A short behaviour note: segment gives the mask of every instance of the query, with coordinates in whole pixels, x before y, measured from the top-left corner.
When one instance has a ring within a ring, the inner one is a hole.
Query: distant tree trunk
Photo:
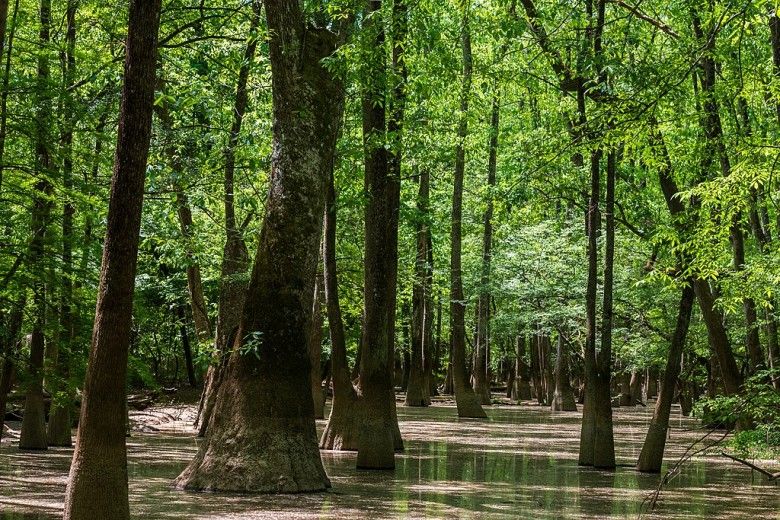
[[[635,404],[632,399],[631,388],[631,380],[632,376],[630,372],[624,368],[619,375],[619,387],[620,391],[619,398],[619,406],[624,407],[629,407]],[[625,365],[625,361],[621,364]]]
[[[73,188],[73,159],[72,154],[73,128],[75,119],[73,101],[70,92],[66,90],[62,104],[65,113],[63,117],[63,129],[60,139],[62,159],[63,186],[67,197],[63,207],[62,224],[62,275],[60,301],[60,333],[57,342],[51,342],[54,348],[47,352],[51,366],[55,367],[58,383],[55,388],[63,392],[65,396],[65,401],[54,398],[50,409],[47,437],[48,446],[72,447],[71,420],[72,397],[67,384],[69,373],[69,355],[76,337],[77,316],[73,309],[73,217],[75,213],[75,207],[69,193]],[[75,70],[76,13],[78,2],[74,0],[68,0],[66,8],[66,41],[65,52],[61,55],[64,85],[69,86],[73,81]]]
[[[555,389],[551,407],[553,411],[576,411],[577,409],[573,391],[570,381],[568,354],[566,351],[566,341],[563,335],[559,332],[558,336],[556,361],[555,368]]]
[[[23,295],[16,302],[3,323],[4,327],[4,333],[0,338],[0,355],[2,355],[2,364],[0,367],[0,439],[2,438],[4,426],[8,397],[12,386],[15,366],[14,361],[18,355],[20,338],[26,300]]]
[[[331,358],[333,381],[333,396],[330,416],[322,434],[319,445],[321,449],[357,451],[358,417],[358,397],[352,382],[348,364],[344,328],[339,300],[336,255],[336,239],[337,207],[332,164],[330,165],[324,222],[324,285],[331,344]]]
[[[637,465],[637,469],[642,472],[658,473],[661,469],[669,422],[670,412],[681,367],[682,354],[687,334],[695,294],[693,290],[692,283],[688,282],[683,289],[679,305],[677,321],[674,333],[671,339],[667,361],[662,384],[648,431]]]
[[[392,375],[394,352],[394,343],[398,247],[398,215],[400,199],[400,135],[404,85],[400,84],[401,93],[394,91],[388,129],[396,141],[387,149],[385,94],[388,85],[385,58],[383,52],[373,52],[368,67],[374,73],[364,86],[363,99],[363,135],[365,155],[365,188],[368,198],[365,210],[364,302],[365,306],[365,323],[363,349],[360,365],[360,384],[362,403],[362,426],[359,433],[357,467],[368,469],[390,469],[395,467],[394,457],[397,423]],[[394,24],[399,26],[394,34],[393,51],[394,66],[403,60],[398,56],[404,46],[406,21],[406,7],[402,0],[397,0],[393,7]],[[374,21],[381,9],[381,0],[370,0],[368,9],[374,16],[370,25],[376,49],[384,48],[385,36],[381,21]]]
[[[51,0],[40,0],[40,22],[39,41],[41,48],[38,53],[36,95],[37,111],[35,129],[36,172],[39,180],[36,182],[31,219],[31,232],[32,238],[29,248],[29,263],[33,276],[32,286],[34,315],[30,346],[30,378],[27,382],[26,396],[19,445],[20,449],[47,449],[47,437],[43,388],[45,339],[44,335],[46,316],[46,289],[43,279],[46,237],[52,206],[50,199],[53,188],[47,179],[54,171],[50,148],[52,144],[49,129],[51,102],[49,90],[49,61],[48,57],[50,40]]]
[[[441,338],[442,316],[442,304],[441,295],[437,294],[436,315],[435,319],[436,323],[435,337],[432,338],[433,350],[433,354],[431,360],[430,387],[430,396],[435,396],[439,395],[438,386],[438,379],[441,373]],[[429,264],[432,271],[433,263],[432,242],[429,242],[429,256],[430,260]],[[431,312],[433,312],[433,303],[431,303]],[[446,385],[446,375],[445,377],[445,387]]]
[[[119,129],[110,197],[101,273],[91,347],[82,400],[78,433],[69,476],[64,515],[65,520],[87,520],[96,518],[129,519],[129,513],[125,440],[127,363],[132,319],[132,308],[145,174],[150,140],[155,77],[156,48],[160,13],[160,0],[143,1],[131,0],[130,7]]]
[[[321,62],[335,51],[339,37],[328,30],[308,25],[299,3],[265,0],[265,10],[268,24],[274,123],[274,139],[269,190],[262,229],[239,328],[216,399],[208,433],[195,458],[176,480],[175,486],[188,490],[286,493],[322,490],[330,486],[317,448],[308,349],[312,299],[329,166],[333,160],[343,88]]]
[[[200,421],[199,436],[204,437],[212,415],[215,399],[224,374],[224,368],[236,334],[243,308],[247,285],[246,276],[250,261],[248,251],[235,215],[234,190],[235,156],[244,116],[248,108],[247,84],[257,45],[256,30],[260,22],[261,6],[259,1],[253,1],[249,35],[238,75],[234,100],[232,123],[224,153],[225,162],[223,192],[225,215],[226,239],[223,249],[220,273],[220,282],[215,339],[215,358],[208,367],[196,422]]]
[[[496,181],[497,155],[500,109],[498,89],[497,83],[494,88],[491,112],[491,119],[488,146],[487,205],[483,218],[482,268],[480,283],[480,291],[478,305],[477,336],[474,375],[474,391],[480,399],[481,405],[491,405],[488,355],[490,348],[489,328],[491,296],[490,287],[490,280],[493,234],[492,221],[494,208],[493,197]]]
[[[416,225],[416,242],[417,248],[415,268],[415,276],[412,299],[411,373],[405,401],[405,406],[428,406],[431,402],[430,398],[433,363],[432,330],[433,310],[432,287],[432,254],[430,246],[431,238],[429,218],[430,173],[424,168],[420,171],[417,202],[418,218]]]
[[[631,372],[631,376],[629,384],[629,391],[631,399],[632,406],[642,404],[642,380],[641,373],[635,370]]]
[[[647,369],[646,376],[646,399],[655,399],[658,395],[658,373],[657,368],[651,367]]]
[[[188,333],[186,319],[186,313],[183,307],[180,304],[177,308],[177,316],[179,323],[179,330],[186,370],[188,383],[190,387],[195,388],[197,383],[193,360],[193,355]]]
[[[3,53],[5,53],[5,60],[2,81],[2,86],[0,89],[0,193],[2,193],[5,143],[7,131],[7,102],[9,90],[11,59],[16,25],[16,21],[19,9],[19,0],[15,0],[10,32],[8,32],[7,44],[5,40],[5,33],[7,26],[8,0],[1,0],[0,7],[5,11],[1,13],[2,17],[2,29],[3,33],[0,39],[0,59],[4,58]]]
[[[515,381],[515,392],[513,397],[516,401],[527,400],[531,399],[530,378],[529,368],[525,359],[526,347],[526,335],[522,333],[517,335],[516,340],[516,365],[515,370],[516,374]]]
[[[315,279],[315,283],[313,292],[311,322],[309,336],[309,355],[311,366],[310,371],[311,393],[314,406],[314,413],[315,419],[324,419],[324,409],[326,397],[322,386],[321,369],[322,337],[322,331],[323,325],[321,295],[323,287],[322,277],[318,274]]]
[[[555,383],[553,374],[552,357],[552,348],[549,334],[545,333],[541,338],[540,345],[541,348],[540,357],[542,363],[543,371],[542,377],[544,382],[544,387],[545,405],[551,405],[553,401],[555,387]]]
[[[450,324],[450,343],[451,341],[453,388],[459,417],[487,418],[477,396],[471,388],[466,367],[465,307],[466,303],[464,295],[462,279],[462,213],[465,164],[465,140],[467,135],[468,111],[473,67],[469,20],[469,8],[466,6],[463,16],[461,35],[463,66],[460,100],[460,108],[455,155],[455,166],[453,184],[451,231]]]

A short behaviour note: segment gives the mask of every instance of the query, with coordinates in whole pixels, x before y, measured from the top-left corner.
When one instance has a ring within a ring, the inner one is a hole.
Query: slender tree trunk
[[[321,62],[335,51],[339,37],[326,29],[309,26],[298,2],[266,0],[265,9],[269,31],[274,123],[274,139],[269,190],[262,229],[238,332],[217,394],[207,436],[195,458],[176,480],[176,487],[190,490],[285,493],[323,490],[330,486],[318,452],[311,390],[308,345],[314,282],[321,234],[328,169],[333,160],[343,89]]]
[[[419,185],[417,202],[418,218],[416,225],[416,240],[417,250],[415,268],[415,277],[412,298],[412,314],[411,373],[405,401],[405,406],[428,406],[431,402],[430,398],[433,349],[431,345],[432,337],[433,304],[432,295],[432,254],[430,246],[431,238],[429,218],[430,173],[424,167],[419,174]]]
[[[321,293],[323,289],[323,285],[322,276],[318,274],[315,279],[315,283],[313,292],[310,330],[309,335],[309,354],[311,366],[310,371],[311,394],[314,405],[314,413],[315,419],[323,419],[326,396],[322,385],[321,368],[322,338],[322,330],[323,326]]]
[[[500,109],[498,87],[496,83],[494,90],[491,112],[491,119],[488,145],[487,206],[483,218],[482,272],[480,282],[480,290],[478,306],[477,337],[474,376],[474,391],[479,397],[482,405],[491,405],[490,384],[488,362],[488,353],[490,349],[490,344],[488,332],[490,319],[490,306],[491,302],[490,279],[493,235],[492,222],[494,208],[493,201],[493,192],[496,182],[497,155]]]
[[[31,221],[32,227],[31,231],[32,239],[30,246],[28,262],[33,273],[32,283],[34,315],[30,346],[30,379],[27,383],[26,397],[19,445],[20,449],[47,449],[47,440],[43,386],[43,376],[45,341],[44,334],[46,318],[46,291],[43,275],[45,268],[43,264],[46,253],[46,235],[52,207],[50,199],[52,187],[47,179],[53,172],[53,165],[50,148],[52,144],[48,127],[51,108],[49,89],[49,61],[48,57],[50,40],[51,6],[50,0],[40,0],[40,22],[39,41],[41,48],[38,53],[36,99],[38,109],[35,127],[35,139],[36,169],[39,179],[36,184]]]
[[[344,328],[339,299],[336,257],[336,239],[337,207],[332,164],[330,165],[324,224],[324,285],[331,344],[331,358],[333,381],[333,398],[330,416],[321,437],[320,449],[357,451],[358,419],[358,397],[352,382],[348,364]]]
[[[466,362],[465,300],[462,279],[462,213],[465,164],[465,140],[467,135],[468,111],[473,68],[469,20],[470,14],[467,6],[463,15],[461,36],[463,67],[460,101],[460,108],[455,155],[451,226],[451,240],[450,335],[452,358],[453,387],[459,417],[487,418],[477,396],[473,391],[469,383]]]
[[[681,367],[683,349],[686,339],[695,294],[693,288],[692,283],[688,282],[682,290],[675,330],[671,340],[662,384],[648,431],[637,465],[637,469],[642,472],[659,473],[661,468],[669,423],[670,412]]]
[[[0,345],[2,348],[2,364],[0,367],[0,439],[2,438],[3,432],[8,398],[13,382],[15,365],[15,361],[18,355],[21,331],[24,314],[24,308],[26,304],[26,300],[23,295],[15,304],[4,321],[4,335],[0,337]]]
[[[522,333],[517,335],[516,340],[516,365],[515,370],[516,374],[515,381],[515,395],[512,397],[517,401],[527,400],[531,399],[530,378],[529,368],[525,359],[526,347],[526,335]]]
[[[60,139],[62,159],[63,187],[66,193],[62,219],[62,276],[60,300],[60,330],[58,341],[54,343],[49,361],[56,371],[57,385],[52,389],[64,391],[65,403],[52,398],[47,435],[48,445],[70,447],[72,443],[71,430],[71,419],[72,397],[67,386],[67,379],[69,375],[69,356],[75,340],[77,317],[72,307],[73,293],[73,218],[75,211],[71,193],[73,189],[73,159],[72,155],[73,127],[75,122],[73,99],[67,88],[73,81],[75,73],[76,13],[78,1],[68,0],[66,10],[66,46],[61,58],[63,71],[64,99],[62,104],[65,112],[63,119],[63,131]]]
[[[3,175],[5,167],[4,158],[5,144],[7,132],[7,102],[9,90],[11,59],[16,25],[16,21],[19,9],[19,0],[15,0],[11,24],[11,29],[8,33],[7,44],[5,38],[8,5],[7,0],[1,0],[4,7],[2,30],[3,28],[3,36],[0,40],[0,59],[4,57],[2,51],[5,51],[5,60],[2,81],[2,87],[0,90],[0,193],[2,193]]]
[[[126,375],[132,316],[132,308],[145,174],[150,140],[155,77],[156,47],[160,13],[160,0],[131,0],[130,7],[119,129],[110,196],[106,235],[91,346],[82,400],[79,428],[66,493],[64,519],[69,520],[87,520],[96,518],[129,519],[127,459],[125,445],[126,423]]]
[[[357,467],[368,469],[391,469],[395,467],[394,455],[397,424],[392,376],[393,366],[398,247],[398,214],[400,199],[400,135],[403,106],[403,82],[393,92],[388,130],[394,141],[389,151],[386,147],[386,112],[384,100],[388,81],[383,49],[386,36],[380,22],[373,21],[379,15],[381,0],[371,0],[368,6],[374,17],[369,26],[377,52],[373,52],[368,65],[373,75],[364,87],[363,100],[363,133],[365,156],[365,190],[368,196],[365,212],[365,276],[364,285],[365,323],[363,349],[360,365],[360,387],[362,401],[362,424],[359,434]],[[402,0],[396,0],[393,7],[394,36],[393,49],[393,66],[398,66],[403,59],[401,54],[405,39],[406,7]]]
[[[223,248],[215,339],[216,354],[207,371],[196,423],[200,420],[199,436],[204,437],[212,414],[216,396],[224,374],[224,368],[240,321],[248,281],[246,275],[249,265],[249,254],[240,229],[236,221],[234,197],[235,152],[239,139],[244,116],[248,108],[247,84],[257,46],[257,39],[255,33],[260,22],[261,6],[259,1],[253,1],[249,35],[237,81],[233,110],[233,118],[224,153],[225,163],[223,193],[225,216],[226,240]]]
[[[553,411],[576,411],[577,409],[573,391],[570,381],[568,354],[566,351],[566,341],[563,335],[559,331],[557,346],[557,354],[555,368],[555,389],[551,407]]]

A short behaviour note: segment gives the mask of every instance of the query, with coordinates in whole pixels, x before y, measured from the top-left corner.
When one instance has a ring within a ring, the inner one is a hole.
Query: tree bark
[[[513,397],[516,401],[529,400],[532,398],[530,384],[530,374],[528,365],[525,359],[526,347],[526,335],[521,333],[516,336],[516,351],[515,370],[516,374],[515,381],[515,391]]]
[[[363,135],[365,155],[365,189],[368,199],[365,209],[365,225],[364,288],[365,318],[363,350],[360,362],[360,388],[362,403],[361,422],[358,443],[357,467],[368,469],[394,469],[395,432],[398,428],[396,415],[393,382],[394,336],[395,326],[398,248],[398,213],[400,201],[400,135],[403,105],[403,84],[397,85],[391,97],[393,102],[388,123],[384,101],[388,82],[383,50],[385,37],[381,22],[375,22],[381,7],[381,0],[370,0],[369,11],[374,14],[369,26],[377,52],[372,52],[368,66],[372,73],[370,80],[364,85],[363,100]],[[393,25],[400,24],[393,42],[393,67],[400,63],[405,38],[406,8],[403,0],[396,0],[393,7]],[[386,124],[391,138],[395,139],[388,148],[384,145],[387,139]]]
[[[233,111],[233,118],[224,153],[225,164],[223,190],[225,217],[226,239],[223,249],[220,273],[220,281],[215,340],[215,355],[207,371],[196,423],[200,422],[198,437],[204,437],[212,415],[214,402],[224,374],[224,369],[239,323],[243,307],[248,282],[246,274],[249,266],[249,254],[240,229],[236,221],[234,195],[235,154],[245,113],[248,109],[247,83],[257,48],[257,40],[255,33],[260,22],[261,6],[259,1],[253,1],[249,34],[237,80]]]
[[[419,174],[419,185],[417,201],[416,243],[417,249],[415,267],[415,275],[412,298],[412,314],[411,373],[405,401],[405,406],[430,406],[433,348],[431,344],[433,338],[432,334],[433,308],[432,288],[433,276],[432,265],[431,236],[429,220],[430,172],[424,167]]]
[[[491,405],[490,384],[488,357],[490,346],[489,330],[491,297],[490,286],[490,280],[493,234],[492,221],[494,209],[493,197],[496,181],[497,155],[500,109],[498,87],[496,83],[492,101],[488,148],[487,204],[483,219],[482,267],[480,283],[480,291],[478,305],[477,336],[474,376],[474,391],[479,397],[482,405]]]
[[[309,25],[298,2],[266,0],[265,9],[268,24],[274,122],[271,176],[263,225],[238,332],[216,398],[208,434],[196,456],[175,482],[176,487],[189,490],[282,493],[316,491],[330,487],[317,447],[308,350],[312,298],[321,233],[328,169],[334,155],[343,89],[321,62],[335,51],[339,37],[328,30]]]
[[[659,473],[661,468],[669,423],[670,412],[681,367],[682,355],[687,335],[693,303],[695,296],[692,284],[689,280],[683,288],[679,305],[676,327],[671,339],[662,385],[655,406],[653,415],[641,453],[637,463],[637,469],[642,472]]]
[[[150,140],[155,78],[156,47],[160,13],[160,0],[132,0],[130,4],[125,63],[119,126],[95,319],[81,408],[79,427],[66,493],[64,519],[69,520],[85,520],[97,518],[129,519],[127,460],[125,446],[126,408],[126,376],[131,327],[133,298],[145,174]]]
[[[321,293],[323,289],[322,276],[318,274],[315,279],[315,283],[313,292],[310,330],[309,335],[309,354],[311,366],[310,371],[311,394],[314,407],[314,415],[315,419],[323,419],[325,402],[326,398],[322,384],[321,369],[322,337],[323,320],[322,315]]]
[[[552,411],[576,411],[577,409],[573,391],[570,381],[568,354],[566,351],[566,341],[563,335],[559,331],[557,346],[557,354],[555,368],[555,388],[554,395],[551,406]]]
[[[1,355],[2,363],[0,370],[0,439],[2,438],[4,426],[8,398],[13,382],[15,363],[19,350],[18,346],[21,340],[20,336],[21,332],[26,300],[23,295],[15,304],[3,322],[4,328],[4,334],[0,338]]]
[[[52,207],[50,197],[53,188],[47,179],[54,171],[50,148],[49,119],[51,108],[50,95],[48,91],[49,71],[49,61],[48,56],[50,40],[51,4],[50,0],[40,0],[40,19],[39,42],[42,48],[38,51],[36,94],[37,113],[35,127],[36,172],[39,179],[36,183],[31,220],[31,232],[32,238],[29,249],[29,265],[33,274],[32,288],[34,314],[30,345],[30,378],[27,382],[27,389],[19,445],[20,449],[47,449],[47,437],[43,389],[46,309],[46,287],[43,279],[46,238]]]
[[[465,308],[466,304],[462,280],[462,213],[465,164],[465,141],[467,134],[469,99],[471,87],[473,66],[469,20],[470,15],[468,5],[463,14],[461,37],[463,68],[460,98],[460,108],[455,155],[451,226],[451,240],[450,315],[451,323],[450,327],[452,362],[453,387],[459,417],[487,418],[477,396],[469,384],[466,366]]]

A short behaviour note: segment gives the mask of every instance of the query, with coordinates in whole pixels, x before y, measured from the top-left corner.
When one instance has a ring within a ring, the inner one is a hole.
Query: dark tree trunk
[[[186,323],[186,312],[182,306],[178,306],[177,311],[180,337],[182,345],[182,349],[187,375],[188,385],[193,388],[197,387],[197,383],[193,359],[193,355]]]
[[[189,300],[198,343],[205,343],[213,341],[210,322],[203,288],[200,265],[195,258],[192,242],[194,238],[192,230],[193,220],[188,198],[181,185],[175,182],[177,213],[180,226],[185,245],[185,253],[188,260],[186,271]]]
[[[0,439],[2,438],[8,398],[13,382],[15,364],[15,360],[18,355],[21,331],[26,301],[23,296],[15,304],[2,323],[4,332],[0,339],[0,343],[2,364],[0,367]]]
[[[544,380],[540,353],[541,345],[541,335],[537,332],[532,336],[530,357],[531,371],[535,396],[539,405],[545,405],[545,397]]]
[[[311,365],[310,372],[311,393],[314,406],[314,413],[315,419],[323,419],[326,396],[322,385],[321,368],[322,340],[323,333],[322,332],[323,324],[321,296],[323,283],[321,275],[317,275],[315,282],[313,293],[310,330],[309,335],[309,356]]]
[[[72,397],[66,383],[69,375],[69,356],[76,338],[77,316],[73,309],[73,217],[75,213],[75,205],[68,194],[63,207],[62,222],[62,275],[60,301],[60,329],[57,342],[52,342],[53,349],[47,352],[48,362],[55,368],[57,385],[49,390],[53,395],[58,390],[66,395],[64,399],[53,399],[50,410],[47,437],[48,446],[72,447],[71,422]],[[69,194],[73,188],[73,159],[72,154],[73,130],[75,119],[73,101],[70,92],[64,92],[62,104],[64,111],[60,141],[62,158],[63,185],[65,193]],[[63,83],[68,86],[72,84],[75,73],[76,12],[78,1],[68,0],[66,10],[66,42],[65,51],[61,56],[63,75]]]
[[[64,518],[68,520],[87,520],[96,518],[129,519],[125,439],[126,428],[126,376],[131,327],[133,297],[144,183],[150,139],[155,77],[156,47],[160,13],[160,0],[143,1],[133,0],[130,4],[124,75],[118,137],[110,197],[101,273],[90,353],[82,400],[79,427],[67,488]]]
[[[500,110],[498,87],[496,83],[494,90],[491,112],[490,130],[488,144],[489,153],[488,160],[487,188],[488,194],[487,206],[483,218],[482,270],[481,275],[478,308],[476,351],[474,373],[474,390],[480,399],[482,405],[491,405],[489,367],[488,362],[490,347],[489,327],[491,299],[490,280],[493,234],[492,221],[494,209],[493,198],[493,192],[496,182],[497,153]]]
[[[358,397],[352,382],[348,364],[344,328],[339,300],[336,255],[336,235],[337,213],[336,196],[333,175],[333,164],[330,165],[324,224],[324,285],[330,335],[332,348],[331,359],[333,382],[333,396],[330,416],[320,439],[320,448],[330,450],[342,450],[357,451],[358,417]]]
[[[16,21],[19,9],[19,0],[15,0],[10,32],[8,33],[7,44],[5,40],[5,32],[7,28],[8,0],[0,0],[0,14],[2,17],[2,26],[3,36],[0,40],[0,59],[4,58],[3,53],[5,51],[5,60],[2,81],[2,86],[0,89],[0,193],[2,193],[5,143],[7,131],[7,101],[10,89],[9,90],[11,59],[16,25]]]
[[[551,407],[553,411],[576,411],[577,409],[573,391],[570,380],[568,357],[566,346],[566,341],[563,335],[559,331],[557,346],[557,354],[555,368],[555,389]]]
[[[689,281],[682,291],[675,330],[671,340],[662,384],[648,431],[637,465],[637,469],[642,472],[659,473],[661,468],[669,423],[670,412],[681,367],[682,354],[687,334],[695,294],[691,283]]]
[[[321,62],[335,51],[338,37],[330,31],[308,25],[298,2],[265,1],[272,73],[274,151],[264,220],[238,332],[217,394],[207,436],[195,458],[176,480],[176,487],[191,490],[254,492],[301,492],[327,489],[331,485],[324,471],[317,446],[311,387],[308,346],[312,299],[329,166],[333,160],[343,89]]]
[[[455,155],[451,225],[450,308],[450,343],[451,341],[453,387],[459,417],[486,418],[486,415],[470,385],[466,365],[465,308],[466,304],[464,295],[462,279],[462,213],[465,164],[465,140],[467,135],[468,111],[472,77],[472,55],[469,22],[469,10],[467,6],[463,15],[461,36],[463,67],[460,101],[460,108]]]
[[[515,391],[513,397],[516,401],[528,400],[532,398],[530,384],[530,370],[525,358],[526,356],[526,335],[521,333],[517,335],[516,339],[515,382]]]
[[[657,368],[651,367],[647,369],[646,376],[646,380],[645,389],[646,399],[655,399],[658,395],[658,373]]]
[[[223,248],[215,340],[216,354],[207,371],[196,423],[200,420],[199,437],[205,436],[212,414],[215,399],[224,374],[224,369],[240,320],[247,288],[246,274],[249,266],[249,254],[235,215],[234,192],[235,154],[239,139],[244,116],[248,108],[247,84],[257,46],[256,30],[260,22],[261,6],[258,1],[252,1],[253,12],[250,24],[250,34],[245,48],[241,67],[238,74],[233,110],[233,118],[224,155],[225,161],[223,194],[225,213],[226,241]]]
[[[419,185],[417,201],[416,246],[417,246],[414,284],[412,294],[412,316],[411,371],[405,402],[405,406],[427,406],[431,403],[430,394],[432,387],[431,379],[433,368],[432,358],[433,354],[432,339],[433,304],[432,293],[432,263],[431,238],[429,218],[430,173],[424,167],[419,175]]]
[[[35,126],[35,138],[36,172],[39,179],[36,184],[31,220],[31,240],[28,263],[33,274],[32,286],[34,314],[30,345],[29,379],[26,383],[27,389],[19,445],[20,449],[47,449],[47,438],[43,386],[43,375],[45,342],[44,333],[46,318],[46,287],[43,279],[46,237],[52,206],[50,199],[53,188],[47,179],[54,171],[50,148],[52,144],[49,128],[51,105],[49,89],[49,61],[48,56],[50,40],[51,6],[50,0],[40,0],[40,22],[39,41],[42,48],[38,54],[36,94],[37,111]]]
[[[360,386],[362,402],[362,425],[359,432],[357,467],[369,469],[391,469],[395,467],[394,457],[397,423],[392,375],[393,367],[398,247],[398,214],[400,199],[400,135],[404,86],[402,82],[393,93],[388,129],[395,140],[389,150],[384,146],[387,139],[385,97],[388,84],[385,58],[381,50],[384,46],[385,36],[381,23],[372,21],[379,15],[381,0],[371,0],[368,6],[374,17],[368,28],[372,33],[376,49],[381,51],[371,53],[369,67],[373,74],[363,87],[363,135],[365,155],[365,190],[369,199],[365,209],[365,271],[364,287],[365,319],[363,349],[360,365]],[[406,25],[406,8],[402,1],[396,1],[393,8],[394,26],[398,26],[398,34],[394,34],[393,65],[400,64]]]

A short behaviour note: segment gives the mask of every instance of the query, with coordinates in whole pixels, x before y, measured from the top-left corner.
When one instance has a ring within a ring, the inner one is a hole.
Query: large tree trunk
[[[405,400],[405,406],[428,406],[431,402],[430,398],[433,348],[431,344],[432,340],[433,301],[432,296],[432,266],[429,260],[432,258],[429,213],[430,175],[427,169],[423,168],[419,175],[419,186],[417,202],[418,218],[416,225],[416,240],[417,250],[415,268],[415,276],[412,299],[411,372]]]
[[[118,137],[110,196],[102,263],[92,340],[82,400],[79,428],[67,487],[64,518],[68,520],[88,520],[96,518],[129,519],[125,438],[126,430],[126,375],[132,316],[132,308],[145,174],[150,140],[155,77],[156,47],[160,13],[160,0],[132,0],[130,4],[124,75]]]
[[[455,156],[455,166],[453,184],[451,231],[450,324],[450,339],[451,343],[453,387],[459,417],[487,418],[477,396],[469,384],[466,366],[465,308],[466,304],[464,295],[462,279],[462,213],[465,164],[465,141],[467,134],[468,110],[473,68],[469,20],[470,15],[468,5],[463,15],[461,34],[463,69],[460,99],[460,109]]]
[[[34,315],[30,346],[30,377],[28,381],[19,445],[20,449],[47,449],[47,439],[43,389],[45,340],[44,335],[47,308],[45,283],[43,279],[46,237],[52,206],[50,199],[52,187],[47,178],[54,173],[50,148],[52,144],[49,129],[51,102],[48,90],[49,72],[48,48],[50,41],[51,6],[50,0],[40,0],[40,22],[39,41],[42,47],[38,55],[36,94],[37,111],[35,127],[35,141],[36,169],[39,179],[35,186],[36,195],[34,196],[31,220],[31,240],[28,263],[33,274],[32,286]]]
[[[235,152],[239,139],[244,116],[248,108],[247,83],[257,47],[255,32],[260,22],[261,6],[259,1],[252,1],[253,12],[250,24],[250,35],[247,42],[237,80],[233,111],[233,118],[224,154],[225,162],[223,192],[225,215],[226,239],[223,250],[220,274],[220,282],[215,339],[215,357],[207,371],[196,422],[200,422],[198,437],[204,437],[212,415],[214,403],[218,389],[223,379],[224,369],[240,320],[247,288],[246,272],[249,266],[249,254],[240,229],[236,221],[234,197]]]
[[[682,290],[675,330],[671,340],[662,384],[648,431],[637,465],[637,469],[642,472],[658,473],[661,469],[669,421],[670,412],[681,367],[682,354],[687,334],[695,294],[691,283],[689,281]]]
[[[377,52],[373,52],[368,65],[373,74],[364,86],[363,99],[363,133],[365,156],[365,189],[368,199],[365,209],[365,275],[364,286],[365,320],[363,351],[360,364],[361,418],[362,424],[359,434],[357,467],[369,469],[394,469],[397,423],[392,375],[393,371],[398,249],[398,215],[400,200],[400,138],[404,86],[402,82],[395,88],[392,96],[393,102],[387,127],[394,141],[389,151],[386,147],[386,112],[384,100],[388,84],[384,53],[380,52],[384,48],[385,34],[380,22],[374,22],[381,7],[381,0],[370,0],[369,9],[373,14],[368,30],[372,31]],[[402,0],[394,2],[393,13],[394,22],[393,63],[395,69],[402,60],[401,54],[405,38],[406,8]]]
[[[312,298],[321,233],[328,169],[334,154],[343,89],[321,62],[335,51],[338,37],[330,31],[308,25],[298,2],[265,1],[272,74],[274,137],[270,183],[263,225],[238,332],[217,395],[207,437],[193,460],[176,480],[176,487],[191,490],[254,492],[300,492],[322,490],[330,487],[317,447],[314,414],[309,377],[310,365],[308,346]]]
[[[563,335],[559,331],[557,346],[557,354],[555,368],[555,386],[554,395],[551,406],[553,411],[576,411],[577,409],[573,391],[570,381],[568,354],[566,351],[566,341]]]
[[[321,437],[320,449],[357,451],[358,417],[358,397],[352,382],[348,364],[344,328],[339,300],[336,258],[336,233],[337,213],[336,196],[333,175],[333,164],[330,166],[324,224],[324,285],[331,344],[331,358],[333,382],[333,396],[330,416]]]

